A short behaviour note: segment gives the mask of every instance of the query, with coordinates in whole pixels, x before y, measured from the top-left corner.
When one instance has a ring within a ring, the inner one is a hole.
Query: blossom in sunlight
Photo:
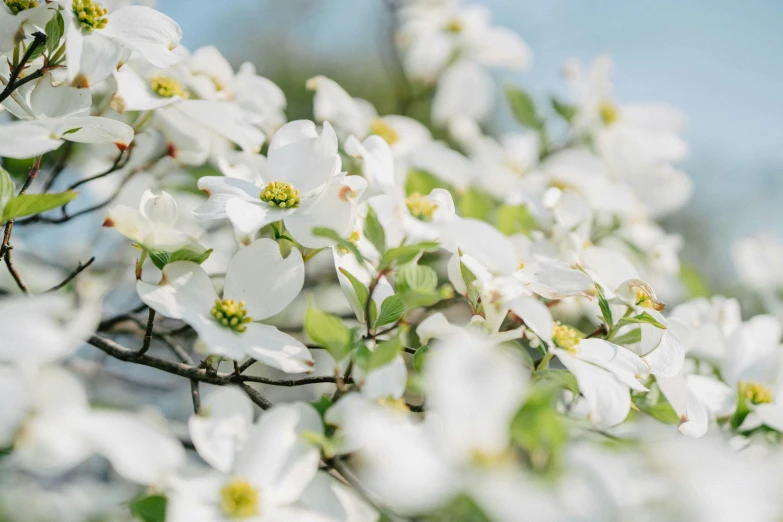
[[[202,219],[229,218],[237,236],[242,242],[250,242],[262,227],[278,221],[283,221],[287,230],[298,242],[307,247],[318,248],[332,244],[331,240],[313,235],[313,227],[328,227],[344,237],[350,235],[355,217],[355,198],[363,191],[365,184],[363,179],[340,172],[340,158],[337,152],[337,138],[331,126],[326,122],[319,134],[313,122],[302,120],[288,123],[278,130],[270,143],[265,180],[258,186],[242,180],[223,177],[207,177],[199,179],[198,186],[209,195],[210,199],[194,213]]]
[[[314,363],[309,351],[301,342],[272,326],[258,322],[281,312],[301,291],[304,281],[304,266],[301,253],[293,248],[287,258],[282,258],[278,244],[268,239],[262,239],[240,250],[229,263],[222,297],[218,296],[210,278],[198,264],[190,261],[179,261],[165,265],[160,283],[156,285],[138,281],[137,288],[140,298],[149,306],[165,316],[185,321],[196,331],[211,353],[237,360],[249,356],[271,366],[289,373],[309,372]]]
[[[90,116],[90,109],[92,101],[89,91],[55,84],[52,74],[47,74],[39,79],[16,91],[16,95],[4,101],[4,107],[22,121],[0,124],[0,155],[13,158],[27,158],[58,149],[65,141],[80,143],[113,143],[121,150],[127,149],[134,137],[134,130],[125,123],[106,117]]]
[[[158,196],[150,190],[146,190],[142,196],[138,210],[124,205],[118,205],[110,209],[103,227],[112,227],[126,237],[132,240],[140,247],[148,251],[164,251],[173,252],[193,242],[192,238],[177,228],[178,216],[178,210],[176,200],[169,193],[162,191]]]

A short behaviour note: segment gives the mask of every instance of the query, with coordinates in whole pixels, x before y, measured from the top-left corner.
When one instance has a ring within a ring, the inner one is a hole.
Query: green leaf
[[[362,345],[356,352],[355,358],[356,362],[366,373],[382,367],[390,363],[402,350],[402,344],[398,336],[395,337],[386,341],[377,344],[374,350],[370,350],[366,345]]]
[[[354,244],[346,239],[341,237],[337,232],[332,229],[324,227],[314,227],[311,231],[312,234],[317,237],[323,237],[334,241],[340,249],[351,252],[356,258],[360,264],[364,264],[364,258]]]
[[[64,21],[61,14],[58,10],[55,15],[45,26],[45,32],[47,36],[46,49],[50,54],[55,52],[59,45],[59,43],[64,31]]]
[[[679,416],[668,402],[662,402],[652,405],[647,405],[643,404],[637,405],[639,409],[655,418],[661,422],[668,424],[678,424],[681,420]]]
[[[573,105],[562,102],[555,97],[551,97],[550,100],[553,108],[557,114],[563,118],[566,122],[571,123],[571,122],[577,111],[577,107]]]
[[[543,386],[569,390],[575,395],[579,395],[579,387],[575,376],[566,370],[550,369],[535,372],[535,379],[537,384],[541,384]]]
[[[46,194],[26,194],[20,195],[10,200],[3,209],[2,222],[9,220],[41,213],[62,206],[76,198],[78,193],[74,191],[66,191],[66,192]]]
[[[329,437],[322,433],[314,431],[306,430],[301,435],[303,439],[314,446],[319,448],[327,459],[334,457],[338,449],[338,445],[333,438]]]
[[[396,285],[398,292],[419,291],[424,292],[433,291],[437,288],[438,280],[436,271],[430,267],[411,262],[400,266],[396,275]]]
[[[164,522],[166,517],[167,498],[160,495],[151,495],[144,497],[138,498],[130,502],[129,506],[131,514],[136,518],[144,522]]]
[[[642,333],[640,328],[636,328],[620,336],[613,338],[612,341],[613,343],[622,345],[633,344],[641,341],[642,337]]]
[[[427,345],[423,345],[418,348],[414,354],[413,359],[413,366],[416,371],[420,373],[422,372],[423,365],[425,361],[428,356],[430,350]]]
[[[404,264],[409,262],[417,258],[424,252],[431,252],[439,249],[439,244],[435,242],[423,242],[419,243],[392,248],[383,255],[380,262],[379,270],[383,271],[388,269],[395,265]]]
[[[536,471],[543,471],[558,463],[569,437],[567,425],[562,415],[555,410],[552,405],[556,390],[549,388],[537,388],[530,395],[513,419],[511,425],[511,439],[528,453],[531,464]]]
[[[464,263],[460,262],[460,271],[467,288],[467,296],[474,310],[477,311],[480,297],[478,290],[473,283],[476,281],[476,277]]]
[[[310,306],[306,311],[304,321],[304,327],[307,334],[313,341],[327,350],[337,362],[343,360],[351,350],[352,346],[352,336],[351,332],[343,323],[340,318],[335,315],[324,312]]]
[[[534,103],[530,95],[523,90],[517,87],[508,85],[505,90],[512,112],[519,123],[525,126],[539,131],[543,129],[544,122],[539,117]]]
[[[170,262],[170,255],[168,252],[158,251],[152,251],[148,253],[151,260],[156,267],[161,270]]]
[[[381,326],[397,322],[405,312],[405,303],[403,297],[399,294],[395,294],[388,297],[382,302],[380,314],[376,322],[375,326]]]
[[[315,408],[318,412],[323,420],[327,410],[333,405],[331,398],[327,395],[322,395],[318,401],[312,401],[308,403]]]
[[[386,249],[386,245],[385,232],[375,213],[371,207],[368,207],[368,210],[364,225],[364,235],[375,247],[381,255]]]
[[[628,324],[649,324],[661,329],[666,329],[667,327],[658,321],[652,316],[648,312],[644,312],[638,316],[632,317],[627,317],[621,318],[616,325],[620,326]]]
[[[437,177],[430,173],[422,170],[410,169],[406,178],[405,191],[406,195],[410,195],[416,193],[424,195],[429,194],[434,188],[448,188],[446,184]]]
[[[340,266],[339,270],[350,282],[357,297],[361,309],[364,310],[369,296],[369,291],[367,287],[354,276],[344,268]],[[363,321],[363,312],[362,316],[358,318]]]
[[[209,257],[213,251],[213,249],[205,249],[200,245],[192,245],[183,248],[172,253],[171,256],[170,262],[181,261],[191,261],[200,264],[204,263]]]
[[[15,185],[8,172],[0,166],[0,215],[3,215],[3,210],[9,201],[14,198],[15,189]]]
[[[511,235],[521,233],[528,235],[533,231],[540,228],[536,220],[525,205],[512,205],[504,204],[498,208],[496,216],[496,224],[498,229],[506,235]]]
[[[497,204],[495,200],[489,195],[475,188],[470,188],[458,198],[458,208],[460,216],[467,218],[473,218],[485,221],[490,212]]]
[[[610,306],[605,296],[604,290],[600,284],[595,283],[595,285],[597,292],[599,307],[602,313],[603,319],[607,326],[607,330],[611,330],[613,326],[613,318]]]

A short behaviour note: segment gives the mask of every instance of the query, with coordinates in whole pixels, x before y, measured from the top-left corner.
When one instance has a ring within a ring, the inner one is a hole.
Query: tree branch
[[[47,37],[44,33],[38,32],[33,33],[34,39],[26,51],[17,67],[11,72],[6,86],[0,94],[0,103],[10,96],[14,90],[28,82],[33,75],[38,74],[37,78],[43,75],[42,70],[37,71],[26,78],[18,82],[16,81],[19,75],[25,67],[27,62],[38,47],[46,43]]]
[[[49,293],[59,290],[67,285],[71,281],[87,268],[95,261],[95,257],[93,255],[84,265],[80,262],[76,269],[73,270],[63,281],[51,288],[45,291]]]

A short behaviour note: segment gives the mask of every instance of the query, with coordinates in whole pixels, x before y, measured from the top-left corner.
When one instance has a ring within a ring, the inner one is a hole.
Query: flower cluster
[[[520,36],[493,23],[488,9],[456,0],[390,0],[400,113],[384,115],[328,77],[315,76],[303,86],[313,92],[313,120],[287,121],[285,93],[246,62],[236,71],[214,46],[187,51],[177,23],[150,7],[109,0],[6,1],[0,5],[0,101],[4,110],[0,127],[0,222],[4,227],[0,256],[7,269],[0,278],[0,391],[0,520],[325,521],[433,520],[554,521],[601,520],[780,520],[783,417],[782,245],[764,237],[746,239],[735,247],[736,265],[767,313],[743,319],[737,298],[695,296],[679,260],[680,239],[657,223],[689,202],[693,184],[677,165],[686,155],[681,112],[660,103],[622,103],[613,96],[609,57],[563,67],[571,96],[543,105],[520,87],[507,85],[501,98],[491,70],[526,70],[532,54]],[[516,118],[517,128],[499,136],[485,130],[494,107],[505,102]]]

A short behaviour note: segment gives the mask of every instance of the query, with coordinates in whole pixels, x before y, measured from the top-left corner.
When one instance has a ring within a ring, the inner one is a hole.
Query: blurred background
[[[518,32],[534,51],[534,67],[521,75],[505,75],[499,78],[519,84],[544,103],[551,92],[567,93],[560,72],[564,60],[575,57],[585,62],[604,52],[615,60],[615,91],[618,102],[660,101],[675,105],[688,116],[689,124],[685,137],[691,148],[690,158],[680,166],[692,176],[696,190],[690,205],[663,223],[668,230],[681,233],[685,239],[682,257],[705,275],[715,291],[732,287],[736,278],[730,259],[731,244],[739,237],[768,231],[783,239],[783,67],[779,64],[783,43],[783,2],[772,0],[749,2],[722,0],[631,2],[624,0],[577,1],[571,0],[473,0],[492,9],[493,20]],[[214,43],[235,66],[251,60],[262,74],[277,82],[289,96],[289,118],[311,117],[311,94],[305,90],[305,79],[324,73],[344,86],[351,94],[371,100],[382,113],[393,111],[389,32],[391,20],[382,0],[189,0],[158,0],[157,7],[179,22],[184,31],[184,44],[191,49]],[[505,106],[500,102],[494,130],[503,130],[514,125]]]

